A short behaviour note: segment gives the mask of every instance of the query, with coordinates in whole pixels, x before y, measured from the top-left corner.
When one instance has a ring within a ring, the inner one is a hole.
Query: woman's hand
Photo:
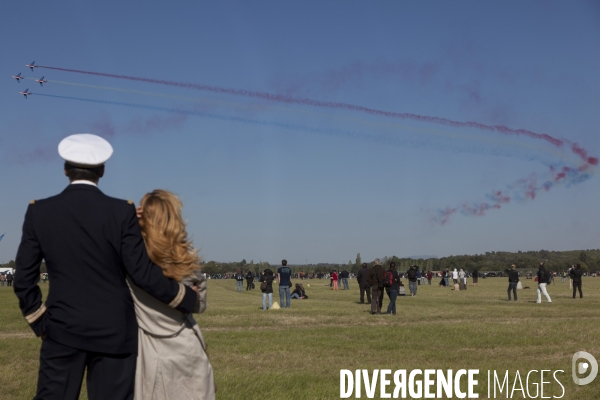
[[[137,206],[139,207],[136,207],[136,215],[138,219],[141,219],[143,215],[143,210],[141,206]]]

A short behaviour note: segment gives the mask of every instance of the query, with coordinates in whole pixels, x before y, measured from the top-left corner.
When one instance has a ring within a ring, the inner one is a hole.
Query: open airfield
[[[371,315],[369,305],[358,304],[359,292],[355,281],[351,281],[349,291],[332,291],[328,286],[329,280],[304,280],[308,300],[293,300],[291,309],[261,311],[261,290],[235,292],[235,280],[209,280],[208,307],[205,313],[196,317],[207,342],[218,388],[217,399],[340,399],[340,369],[368,369],[370,374],[376,369],[405,370],[426,369],[479,369],[478,384],[475,389],[480,398],[488,398],[487,372],[494,370],[503,377],[509,371],[509,384],[512,389],[518,369],[524,387],[528,371],[552,370],[544,378],[544,397],[561,397],[565,399],[600,399],[600,378],[585,386],[575,385],[571,376],[572,354],[583,350],[599,358],[600,350],[598,331],[600,324],[600,278],[583,278],[584,299],[573,299],[569,284],[557,281],[547,287],[554,303],[535,304],[537,285],[531,280],[522,280],[523,286],[532,288],[518,291],[519,301],[507,302],[507,278],[480,279],[479,287],[469,286],[467,291],[455,291],[437,286],[439,279],[433,281],[431,286],[419,286],[417,297],[399,297],[397,301],[398,315]],[[5,399],[31,399],[35,392],[40,339],[34,337],[20,313],[16,296],[9,287],[0,287],[0,379],[0,398]],[[530,374],[529,392],[532,398],[539,386],[540,374]],[[516,390],[511,398],[523,398],[522,391]],[[551,375],[557,370],[565,371],[556,373],[560,386]],[[506,398],[506,391],[501,395],[498,390],[496,398]],[[462,379],[461,389],[466,390],[466,379]],[[275,287],[274,301],[280,301]],[[48,285],[40,284],[46,294]],[[361,398],[367,398],[363,386]],[[380,398],[378,384],[375,398]],[[394,389],[393,379],[388,393]],[[81,398],[87,399],[84,388]],[[387,295],[383,304],[388,305]]]

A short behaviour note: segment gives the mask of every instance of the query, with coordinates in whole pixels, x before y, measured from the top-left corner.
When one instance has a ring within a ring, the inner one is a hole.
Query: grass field
[[[507,278],[480,279],[479,287],[470,286],[466,292],[433,286],[419,286],[417,297],[398,297],[398,316],[370,315],[368,305],[358,304],[358,288],[353,280],[349,291],[332,292],[326,280],[304,281],[310,300],[292,300],[292,309],[262,311],[260,290],[236,293],[234,280],[210,280],[207,311],[197,318],[208,345],[218,387],[217,399],[334,399],[340,397],[340,370],[407,369],[479,369],[477,392],[480,398],[487,398],[487,370],[496,370],[499,376],[508,370],[511,389],[518,369],[525,387],[525,377],[530,370],[565,370],[557,375],[565,391],[563,399],[600,399],[600,377],[587,386],[576,386],[571,377],[571,358],[576,351],[587,351],[600,360],[600,278],[584,278],[584,299],[572,299],[568,284],[558,282],[547,287],[554,303],[535,304],[536,286],[530,279],[522,282],[531,289],[518,290],[518,302],[506,301]],[[0,286],[0,399],[31,399],[35,392],[40,340],[34,337],[19,311],[17,300],[10,288]],[[561,396],[562,390],[550,374],[545,376],[544,396]],[[515,391],[513,398],[523,398],[521,391]],[[535,395],[535,386],[530,384],[530,394]],[[279,301],[276,288],[274,300]],[[384,309],[388,302],[385,295]]]

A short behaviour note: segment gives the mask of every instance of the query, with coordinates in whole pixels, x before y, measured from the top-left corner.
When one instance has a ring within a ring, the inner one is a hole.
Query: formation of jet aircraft
[[[12,78],[17,80],[18,84],[22,80],[29,79],[33,80],[38,83],[43,87],[44,83],[48,83],[48,80],[43,79],[46,77],[42,76],[41,78],[37,79],[27,78],[20,73],[16,75],[12,76]],[[29,88],[24,91],[18,93],[23,95],[27,100],[27,97],[32,95],[33,93],[29,92]],[[38,68],[39,67],[35,65],[35,61],[33,61],[29,64],[26,64],[26,67],[30,68],[32,72],[34,68]]]

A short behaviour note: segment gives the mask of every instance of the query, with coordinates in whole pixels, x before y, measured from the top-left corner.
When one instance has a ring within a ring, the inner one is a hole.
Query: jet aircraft
[[[34,80],[39,83],[40,83],[41,86],[43,86],[43,84],[49,82],[46,80],[44,80],[44,76],[43,76],[39,79]]]
[[[27,64],[26,65],[27,68],[28,66],[31,70],[32,72],[34,67],[37,68],[39,67],[37,66],[35,66],[35,61],[31,62],[33,63]]]
[[[17,80],[17,82],[19,82],[19,84],[21,79],[25,79],[25,77],[21,76],[21,73],[18,74],[14,76],[11,77]]]
[[[26,89],[26,90],[22,92],[18,92],[23,95],[24,95],[25,99],[27,99],[28,94],[29,96],[33,94],[33,93],[27,91],[30,89]]]

